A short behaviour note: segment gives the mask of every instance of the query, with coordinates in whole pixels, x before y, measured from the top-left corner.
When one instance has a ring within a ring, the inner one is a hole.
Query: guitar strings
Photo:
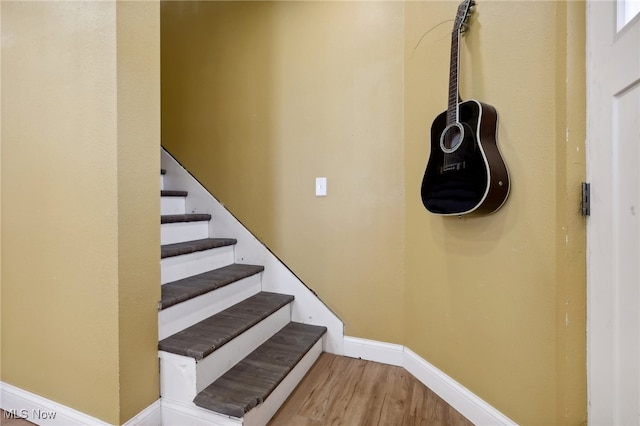
[[[448,22],[454,22],[454,20],[452,19],[448,19],[439,23],[432,27],[424,33],[423,34],[418,41],[413,49],[411,54],[410,59],[414,57],[413,56],[415,52],[424,38],[431,32],[440,26]]]

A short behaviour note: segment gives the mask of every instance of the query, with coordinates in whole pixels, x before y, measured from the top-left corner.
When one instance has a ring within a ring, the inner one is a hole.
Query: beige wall
[[[403,268],[404,209],[402,100],[403,40],[403,3],[333,2],[167,2],[162,4],[162,144],[286,263],[346,322],[346,334],[399,343],[403,340],[404,273]],[[315,177],[328,177],[328,197],[320,198],[314,195]]]
[[[347,334],[405,344],[521,424],[581,423],[586,415],[584,320],[584,224],[577,211],[579,183],[584,173],[584,5],[580,2],[481,2],[462,50],[463,64],[462,94],[495,105],[500,114],[499,141],[512,174],[513,192],[503,211],[486,218],[445,219],[428,215],[419,203],[418,186],[426,161],[430,120],[444,108],[449,47],[449,25],[436,28],[412,51],[424,32],[453,15],[451,2],[361,3],[193,3],[163,5],[163,143],[312,287],[346,321]],[[157,8],[109,3],[2,3],[2,120],[1,185],[2,380],[117,424],[157,398],[155,302],[158,296],[158,231],[143,219],[157,214],[157,80],[156,52]],[[329,197],[313,197],[313,178],[329,177]],[[141,44],[116,44],[116,37]]]
[[[1,101],[2,97],[2,55],[0,49],[0,379],[1,381],[2,361],[2,296],[2,243],[1,245],[2,237],[2,119],[1,115],[2,107]],[[2,8],[0,5],[0,41],[1,43],[2,27]]]
[[[462,62],[462,97],[482,100],[495,106],[499,114],[498,141],[511,172],[512,192],[504,208],[492,216],[477,218],[442,218],[426,214],[418,196],[421,176],[428,154],[428,120],[446,107],[449,28],[439,28],[428,34],[414,52],[410,52],[424,32],[450,16],[452,3],[408,2],[406,8],[405,132],[406,140],[406,284],[406,344],[514,420],[523,424],[577,424],[586,420],[585,349],[585,286],[584,222],[578,212],[580,181],[584,174],[584,4],[577,2],[531,2],[480,2],[461,50]]]
[[[114,424],[122,423],[158,398],[157,333],[157,302],[159,295],[158,171],[159,167],[159,3],[91,2],[2,2],[2,144],[2,233],[2,381],[24,389]]]
[[[583,2],[480,2],[462,46],[462,96],[495,105],[500,115],[499,142],[513,178],[512,194],[504,208],[490,217],[457,219],[430,216],[420,203],[419,188],[428,156],[429,130],[432,119],[446,107],[451,22],[436,26],[455,16],[455,2],[169,2],[162,4],[162,143],[344,319],[348,335],[405,344],[520,424],[582,423],[586,417],[584,223],[578,212],[579,184],[584,174],[584,8]],[[328,198],[313,197],[314,177],[328,176]]]
[[[148,406],[159,397],[157,308],[160,297],[160,233],[158,218],[160,210],[159,187],[160,152],[160,1],[117,2],[117,96],[118,118],[117,124],[118,168],[118,302],[120,389],[119,388],[120,421],[124,422]]]

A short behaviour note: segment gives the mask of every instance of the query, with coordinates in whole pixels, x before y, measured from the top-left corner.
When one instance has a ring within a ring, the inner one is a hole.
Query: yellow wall
[[[452,3],[408,2],[406,6],[405,134],[406,138],[406,299],[407,315],[405,344],[513,419],[522,424],[576,424],[586,420],[585,347],[585,228],[579,212],[580,182],[584,175],[584,4],[579,2],[480,2],[461,50],[462,62],[462,97],[482,100],[495,106],[499,114],[498,141],[511,172],[512,193],[504,208],[492,216],[479,218],[444,218],[426,215],[418,195],[421,176],[428,154],[429,118],[446,108],[449,29],[439,27],[425,37],[413,53],[413,48],[424,32],[451,15]]]
[[[2,361],[2,246],[1,242],[2,238],[2,116],[1,118],[2,105],[1,101],[2,97],[2,55],[0,49],[0,379],[1,381]],[[2,8],[0,5],[0,38],[2,34]]]
[[[2,15],[2,158],[2,236],[2,381],[115,424],[122,423],[158,399],[157,330],[157,302],[159,295],[158,171],[159,167],[159,4],[155,2],[138,3],[94,2],[1,2]]]
[[[182,162],[262,240],[284,260],[345,321],[347,334],[400,343],[403,338],[404,273],[403,268],[404,209],[402,100],[403,40],[403,3],[331,2],[163,2],[162,7],[162,144]],[[328,197],[314,197],[315,177],[328,177]]]
[[[126,1],[117,3],[117,97],[118,119],[117,123],[118,169],[118,298],[120,402],[120,421],[124,422],[151,404],[159,396],[157,308],[160,297],[160,233],[158,218],[160,209],[159,188],[160,150],[160,10],[159,1]]]
[[[479,2],[469,33],[462,43],[462,97],[479,99],[496,107],[500,116],[498,138],[512,177],[512,193],[504,209],[491,216],[479,218],[445,218],[429,215],[420,203],[419,187],[427,160],[431,120],[446,107],[451,22],[457,5],[452,2],[165,2],[162,6],[162,144],[283,260],[345,321],[347,335],[405,344],[519,424],[578,424],[586,419],[584,223],[578,212],[579,184],[584,174],[584,4],[580,2]],[[313,197],[314,177],[328,176],[328,197]]]

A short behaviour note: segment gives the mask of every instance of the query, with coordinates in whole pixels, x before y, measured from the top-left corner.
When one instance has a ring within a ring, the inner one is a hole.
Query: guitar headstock
[[[458,7],[455,21],[453,31],[458,31],[465,32],[465,23],[472,11],[476,3],[475,0],[463,0]]]

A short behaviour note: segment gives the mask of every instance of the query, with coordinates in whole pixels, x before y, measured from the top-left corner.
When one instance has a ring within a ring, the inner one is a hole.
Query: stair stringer
[[[237,239],[234,250],[235,262],[262,265],[266,268],[262,274],[262,291],[289,294],[295,297],[291,312],[291,321],[314,325],[324,326],[328,329],[323,342],[323,351],[343,356],[344,324],[318,296],[310,289],[207,190],[162,147],[161,166],[172,179],[165,181],[176,187],[169,188],[165,183],[165,190],[186,190],[189,194],[186,201],[186,213],[208,213],[213,217],[209,223],[209,235],[213,238],[220,237]]]

